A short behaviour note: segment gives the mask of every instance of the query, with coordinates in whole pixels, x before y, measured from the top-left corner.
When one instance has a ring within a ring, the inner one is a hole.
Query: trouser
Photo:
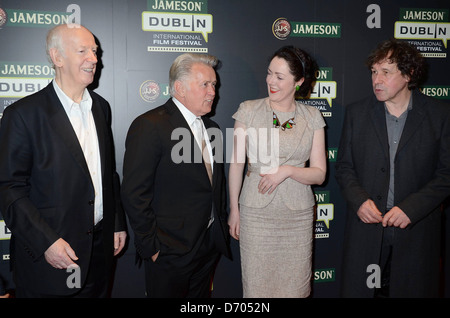
[[[392,254],[393,244],[395,233],[396,227],[385,227],[383,230],[383,235],[381,251],[380,256],[380,263],[379,263],[381,271],[380,288],[375,289],[375,297],[382,298],[390,297],[389,296],[390,278],[390,274]]]
[[[204,239],[196,255],[188,265],[180,267],[173,264],[167,264],[164,260],[164,256],[158,261],[154,262],[150,259],[145,261],[146,289],[146,296],[150,298],[207,298],[211,297],[211,289],[214,272],[216,266],[219,258],[219,254],[216,250],[212,236],[212,229],[208,229]]]
[[[104,248],[103,243],[102,222],[99,222],[99,224],[95,226],[93,233],[93,243],[92,254],[87,276],[84,285],[72,295],[57,295],[45,294],[29,289],[25,286],[16,286],[15,294],[17,298],[105,298],[108,294],[108,285],[109,281],[106,275],[105,260]]]

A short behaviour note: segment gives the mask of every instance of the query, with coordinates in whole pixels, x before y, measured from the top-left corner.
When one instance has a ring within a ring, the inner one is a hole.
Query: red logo
[[[5,11],[1,8],[0,9],[0,28],[7,23],[7,15]]]
[[[288,20],[284,18],[277,18],[279,19],[275,20],[272,26],[272,30],[275,37],[280,40],[284,40],[290,35],[291,31],[291,26]]]

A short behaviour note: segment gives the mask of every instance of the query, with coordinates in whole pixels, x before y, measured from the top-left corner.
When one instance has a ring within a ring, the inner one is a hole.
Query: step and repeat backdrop
[[[378,43],[389,38],[397,38],[411,43],[426,57],[430,68],[428,81],[421,89],[425,94],[444,100],[450,100],[450,68],[448,42],[450,38],[449,3],[443,0],[372,1],[298,0],[269,1],[263,0],[83,0],[58,1],[46,0],[0,0],[0,116],[4,109],[19,99],[43,88],[53,79],[54,72],[47,60],[45,52],[46,32],[55,25],[70,22],[80,23],[90,29],[99,44],[99,62],[95,81],[91,87],[110,102],[114,118],[112,127],[115,139],[117,170],[121,175],[126,133],[133,119],[139,115],[164,103],[168,98],[168,70],[173,60],[182,52],[198,52],[216,55],[221,60],[217,73],[219,81],[216,104],[211,115],[224,132],[226,159],[231,157],[230,129],[235,125],[232,116],[242,101],[268,96],[265,81],[269,56],[281,46],[295,45],[309,52],[318,62],[317,82],[310,99],[304,102],[321,110],[327,124],[328,178],[322,186],[314,188],[317,204],[315,228],[312,298],[339,297],[340,274],[346,207],[334,177],[334,168],[345,106],[372,93],[370,75],[364,63],[367,56]],[[132,233],[125,252],[117,260],[112,297],[144,297],[144,271],[136,265]],[[239,248],[238,242],[232,240],[233,261],[222,259],[218,265],[213,287],[213,297],[225,297],[238,298],[242,296]],[[0,276],[4,288],[14,288],[9,269],[9,240],[11,233],[0,219]],[[450,284],[446,279],[450,272],[447,260],[450,251],[443,249],[443,297],[450,295]]]

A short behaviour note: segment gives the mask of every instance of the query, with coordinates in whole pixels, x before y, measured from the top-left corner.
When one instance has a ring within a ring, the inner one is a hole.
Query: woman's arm
[[[268,191],[269,194],[273,192],[277,186],[287,178],[289,178],[306,185],[311,185],[315,184],[319,185],[323,183],[326,177],[327,161],[325,147],[325,133],[323,128],[314,131],[312,147],[310,158],[310,163],[308,167],[297,167],[289,165],[286,165],[275,168],[274,173],[261,174],[262,177],[258,187],[260,193],[265,193]]]
[[[239,240],[239,232],[240,228],[239,215],[239,197],[243,180],[243,174],[246,158],[246,139],[245,132],[246,128],[244,124],[236,120],[234,128],[233,148],[228,178],[229,186],[230,208],[230,212],[228,220],[228,224],[230,228],[230,235],[237,240]]]

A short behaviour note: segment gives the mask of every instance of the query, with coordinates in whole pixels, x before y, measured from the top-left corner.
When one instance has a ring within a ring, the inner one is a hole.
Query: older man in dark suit
[[[136,248],[145,265],[146,279],[146,291],[148,297],[209,297],[211,293],[211,284],[215,266],[221,254],[229,255],[226,204],[226,193],[222,145],[220,131],[216,123],[205,116],[210,112],[215,96],[216,76],[214,68],[217,62],[214,56],[187,53],[180,56],[173,63],[169,74],[171,98],[165,104],[138,117],[132,124],[127,135],[122,188],[122,200],[131,225],[134,231]],[[202,148],[205,155],[202,160]],[[195,128],[197,123],[199,131]]]
[[[94,297],[107,297],[113,258],[123,247],[126,238],[124,217],[120,202],[119,180],[115,168],[112,134],[110,127],[111,115],[108,103],[102,97],[86,88],[93,81],[97,60],[96,53],[97,47],[92,33],[81,25],[58,25],[47,34],[47,51],[55,69],[55,79],[46,88],[11,105],[4,112],[0,129],[0,208],[8,228],[12,231],[11,246],[11,258],[17,297],[57,297],[61,296]]]
[[[415,90],[424,77],[425,63],[420,53],[406,42],[390,40],[380,44],[368,59],[367,64],[372,74],[372,83],[375,96],[349,106],[346,112],[336,166],[336,178],[348,203],[348,209],[343,272],[343,297],[438,297],[439,277],[440,237],[442,211],[439,206],[450,195],[450,106],[428,97]]]

